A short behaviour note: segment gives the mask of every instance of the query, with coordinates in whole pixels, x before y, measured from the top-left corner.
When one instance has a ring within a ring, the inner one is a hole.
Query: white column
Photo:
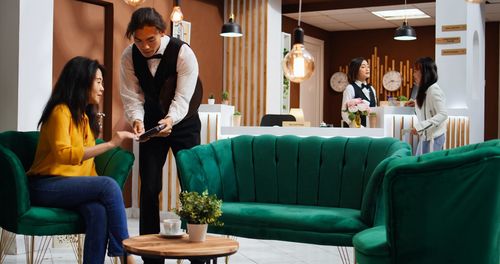
[[[438,69],[439,80],[439,84],[446,94],[448,108],[453,109],[465,108],[470,119],[470,143],[484,142],[484,104],[485,82],[485,41],[484,4],[467,3],[466,1],[448,0],[436,0],[436,38],[449,37],[461,37],[461,42],[456,44],[436,45],[436,52],[435,56]],[[460,24],[466,24],[467,28],[465,31],[454,31],[442,32],[442,25],[458,25]],[[445,56],[441,55],[443,49],[459,49],[466,48],[466,55],[451,55]]]
[[[24,0],[11,0],[7,1],[0,1],[0,34],[4,40],[0,43],[0,81],[2,95],[0,99],[0,131],[11,130],[27,131],[37,129],[37,124],[44,106],[52,90],[53,8],[53,0],[40,0],[36,1]]]
[[[266,107],[266,114],[277,114],[281,113],[281,77],[282,73],[281,68],[282,53],[281,46],[281,26],[282,22],[281,5],[282,0],[270,0],[268,3],[267,26],[267,68]]]

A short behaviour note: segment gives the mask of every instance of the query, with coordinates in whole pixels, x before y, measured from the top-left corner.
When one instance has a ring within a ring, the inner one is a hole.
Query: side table
[[[156,234],[151,234],[149,235],[144,235],[129,238],[123,241],[123,246],[127,253],[151,258],[170,259],[189,259],[193,263],[197,264],[206,263],[217,263],[217,258],[232,255],[238,250],[240,244],[236,241],[225,237],[219,236],[207,235],[205,242],[190,242],[187,234],[179,238],[166,238]]]

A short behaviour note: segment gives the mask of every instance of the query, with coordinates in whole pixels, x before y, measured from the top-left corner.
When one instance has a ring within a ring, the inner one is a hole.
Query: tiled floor
[[[257,263],[262,264],[307,264],[328,263],[332,264],[341,263],[341,258],[337,247],[297,243],[269,240],[260,240],[241,238],[237,238],[240,244],[240,248],[236,254],[231,256],[229,263],[234,264],[253,264]],[[68,264],[76,263],[74,254],[70,248],[50,248],[44,259],[43,263]],[[4,264],[25,263],[25,254],[22,254],[14,256],[10,255],[6,257]],[[138,235],[138,219],[129,219],[129,231],[131,236]],[[351,263],[353,262],[352,257],[352,248],[349,249]],[[176,263],[176,260],[168,260],[164,263]],[[220,258],[217,263],[224,263],[224,259]],[[142,263],[141,259],[137,257],[137,263]],[[107,263],[111,263],[110,259],[106,259]],[[185,261],[182,263],[189,263]]]

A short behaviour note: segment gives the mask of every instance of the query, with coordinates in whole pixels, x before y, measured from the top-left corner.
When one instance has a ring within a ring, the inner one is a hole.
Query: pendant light
[[[415,30],[408,24],[406,14],[407,5],[406,0],[405,1],[405,18],[403,24],[395,30],[394,37],[395,40],[406,41],[416,40],[417,38]]]
[[[182,21],[183,19],[183,14],[181,10],[180,3],[181,0],[176,0],[175,2],[175,6],[174,6],[172,11],[170,15],[170,19],[173,23],[177,23]]]
[[[146,0],[123,0],[125,3],[131,6],[135,7],[143,3]]]
[[[225,37],[241,37],[242,33],[240,25],[234,22],[233,4],[233,0],[231,0],[231,5],[230,9],[231,11],[228,23],[225,23],[222,27],[221,31],[220,36]]]
[[[284,72],[285,76],[292,82],[299,83],[310,78],[314,71],[314,59],[310,53],[305,49],[304,44],[304,30],[300,27],[301,13],[301,0],[299,0],[299,12],[298,25],[294,32],[294,40],[292,49],[286,55],[283,60],[282,65]]]

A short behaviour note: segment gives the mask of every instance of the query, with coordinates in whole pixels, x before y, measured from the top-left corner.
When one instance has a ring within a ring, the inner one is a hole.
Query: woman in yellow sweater
[[[120,188],[113,178],[103,176],[97,177],[94,162],[94,157],[121,144],[123,140],[136,138],[133,133],[125,131],[117,131],[110,141],[95,146],[95,138],[99,132],[99,127],[96,116],[97,107],[103,94],[103,68],[97,61],[82,57],[75,57],[65,65],[46,105],[39,122],[40,130],[40,136],[33,164],[29,171],[31,203],[38,206],[57,207],[78,211],[85,218],[86,228],[86,234],[84,246],[84,263],[104,263],[106,248],[109,256],[119,256],[122,260],[125,253],[121,242],[128,237],[127,225],[124,205]],[[135,263],[130,255],[127,259],[128,263]]]

